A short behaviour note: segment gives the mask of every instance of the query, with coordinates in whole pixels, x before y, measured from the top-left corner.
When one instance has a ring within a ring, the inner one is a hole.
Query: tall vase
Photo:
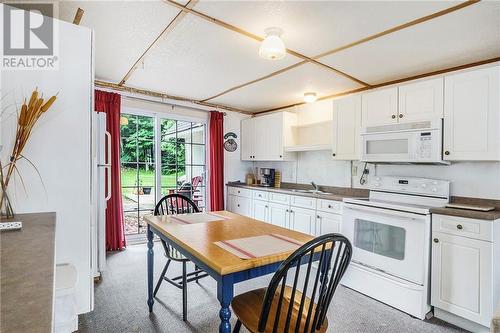
[[[1,190],[0,203],[0,212],[1,218],[5,218],[7,219],[12,218],[14,217],[14,213],[10,200],[6,191],[2,188]]]

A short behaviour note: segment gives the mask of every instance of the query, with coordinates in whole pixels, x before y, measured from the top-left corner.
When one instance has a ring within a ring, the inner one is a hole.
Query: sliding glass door
[[[125,231],[127,236],[140,235],[146,232],[146,225],[143,219],[144,215],[150,214],[154,211],[155,204],[162,196],[173,193],[180,193],[192,199],[198,206],[200,210],[204,210],[206,201],[206,159],[205,155],[206,143],[206,125],[202,123],[162,117],[158,115],[146,115],[127,113],[122,113],[121,137],[122,135],[121,158],[122,192],[125,223]]]

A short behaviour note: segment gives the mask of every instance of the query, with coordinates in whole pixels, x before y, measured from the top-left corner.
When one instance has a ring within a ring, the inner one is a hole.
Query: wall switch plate
[[[356,165],[352,165],[351,172],[352,176],[357,176],[358,174],[358,166]]]
[[[11,221],[7,222],[0,222],[0,231],[13,230],[18,230],[22,229],[22,222],[18,222]]]

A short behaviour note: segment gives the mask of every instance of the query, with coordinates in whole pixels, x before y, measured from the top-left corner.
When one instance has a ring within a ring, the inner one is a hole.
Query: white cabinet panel
[[[444,158],[451,161],[456,160],[500,160],[500,88],[499,83],[500,67],[496,66],[452,75],[445,77],[444,130]]]
[[[433,221],[432,225],[433,231],[451,234],[459,236],[489,241],[493,241],[493,225],[495,224],[490,221],[481,220],[459,217],[443,215],[433,214]]]
[[[239,187],[235,187],[229,186],[228,189],[228,194],[232,195],[245,197],[250,198],[252,198],[252,193],[253,191],[251,189]]]
[[[316,203],[317,199],[312,197],[298,196],[291,196],[291,206],[310,209],[316,209]]]
[[[286,205],[289,205],[290,203],[290,195],[285,194],[281,193],[272,193],[272,191],[269,195],[269,201],[271,202],[278,203]]]
[[[361,110],[361,95],[354,95],[333,101],[333,118],[332,153],[333,158],[339,160],[358,160],[360,151]]]
[[[288,228],[289,224],[289,206],[287,205],[280,204],[274,203],[270,203],[268,204],[269,208],[269,216],[268,220],[271,224],[286,228]]]
[[[262,200],[267,201],[269,198],[269,192],[265,191],[253,190],[252,193],[253,193],[252,198],[258,200]]]
[[[253,200],[252,205],[252,218],[264,222],[268,222],[268,213],[269,211],[268,202],[260,200]]]
[[[488,242],[435,232],[433,236],[432,251],[432,280],[431,305],[483,325],[488,326],[492,313],[492,244]]]
[[[364,127],[390,124],[397,123],[398,99],[398,87],[391,87],[366,93],[362,95],[362,126]]]
[[[250,217],[252,217],[252,200],[249,198],[236,196],[232,195],[228,195],[228,208],[231,212],[245,216]]]
[[[259,117],[253,118],[254,124],[254,151],[253,155],[255,160],[268,160],[268,141],[270,138],[268,131],[269,124],[266,116]]]
[[[314,210],[300,208],[292,206],[290,210],[290,229],[307,234],[314,235],[316,231],[315,226],[316,219],[316,215]]]
[[[399,108],[398,116],[399,122],[411,122],[434,119],[443,117],[444,99],[444,82],[443,78],[437,78],[428,80],[420,81],[403,85],[399,87]]]
[[[255,142],[254,133],[255,133],[254,128],[254,122],[252,118],[250,118],[241,120],[241,136],[240,140],[241,144],[240,150],[241,154],[241,160],[253,160],[254,150],[254,140]]]
[[[343,203],[340,201],[322,199],[318,199],[317,206],[318,211],[322,211],[324,212],[337,214],[341,214],[342,212]]]
[[[315,235],[317,236],[324,235],[330,233],[340,233],[341,229],[341,225],[342,217],[341,215],[326,213],[322,212],[318,212],[316,218],[316,230]]]

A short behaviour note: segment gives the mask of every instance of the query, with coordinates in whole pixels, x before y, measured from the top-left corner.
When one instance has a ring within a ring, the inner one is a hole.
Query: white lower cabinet
[[[244,215],[242,216],[252,217],[252,199],[246,197],[242,197],[233,195],[228,195],[228,210],[237,214]]]
[[[289,207],[290,206],[281,204],[273,203],[269,203],[269,215],[268,222],[274,225],[280,226],[281,227],[288,228],[289,226]]]
[[[267,201],[257,200],[253,200],[252,205],[252,218],[264,222],[268,222],[269,218],[269,204]]]
[[[500,221],[492,221],[458,218],[459,223],[453,228],[447,228],[457,222],[457,218],[440,215],[434,215],[433,219],[432,252],[431,295],[431,305],[438,309],[435,313],[437,317],[469,330],[476,331],[481,330],[473,325],[478,324],[489,328],[492,315],[495,308],[500,300],[498,293],[499,285],[495,283],[500,277],[498,266],[499,253],[493,250],[498,247],[498,239],[500,228],[496,227],[496,231],[489,240],[481,239],[481,233],[474,237],[467,226],[480,225],[479,230],[487,230],[487,228]],[[441,311],[447,316],[456,316],[461,318],[458,322],[454,322],[447,317],[440,317]],[[472,323],[467,323],[462,324],[464,318]]]
[[[316,228],[315,235],[318,236],[327,234],[332,233],[340,233],[341,227],[342,215],[320,212],[318,212],[316,216]]]
[[[234,213],[250,217],[257,220],[311,235],[317,236],[329,233],[340,233],[341,223],[342,202],[315,198],[307,196],[297,196],[274,192],[268,192],[243,188],[237,188],[229,187],[227,201],[227,209]]]
[[[300,208],[291,206],[290,211],[290,229],[307,234],[314,235],[316,230],[315,226],[316,222],[316,214],[315,210]]]

